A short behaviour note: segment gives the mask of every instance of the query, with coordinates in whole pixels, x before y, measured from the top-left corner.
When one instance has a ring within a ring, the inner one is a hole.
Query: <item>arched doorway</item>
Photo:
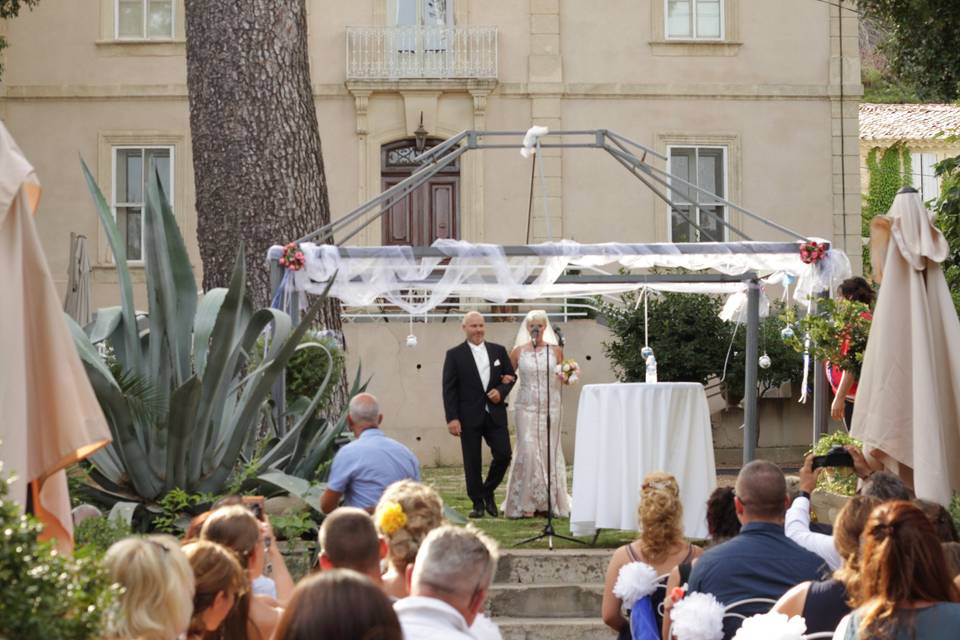
[[[425,246],[440,238],[458,239],[460,235],[459,202],[460,188],[460,165],[458,160],[444,168],[415,190],[403,198],[395,201],[387,201],[388,212],[382,219],[382,244],[387,245],[402,245]],[[415,140],[411,138],[389,143],[381,147],[381,188],[385,190],[397,184],[412,174],[418,167],[413,160],[418,154],[415,144]],[[428,139],[426,149],[441,143],[441,139]]]

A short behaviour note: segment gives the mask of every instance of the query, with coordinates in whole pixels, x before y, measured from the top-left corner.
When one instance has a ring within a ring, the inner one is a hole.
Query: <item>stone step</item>
[[[562,584],[513,585],[495,584],[490,589],[487,602],[487,608],[490,616],[496,618],[585,618],[600,619],[603,588],[602,583],[584,585]]]
[[[603,624],[599,617],[589,618],[497,618],[495,621],[499,627],[504,640],[608,640],[617,636],[610,628]]]
[[[607,566],[613,553],[611,549],[559,549],[554,551],[544,550],[502,550],[494,580],[495,584],[587,584],[604,582]]]

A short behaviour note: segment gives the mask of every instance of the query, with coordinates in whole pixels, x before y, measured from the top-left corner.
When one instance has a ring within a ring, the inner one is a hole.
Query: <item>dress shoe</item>
[[[484,517],[484,506],[483,502],[475,502],[473,508],[473,510],[469,512],[468,516],[471,518],[480,518]]]
[[[487,513],[491,516],[496,518],[499,514],[498,508],[495,501],[494,497],[492,495],[485,498],[484,502],[484,506]]]

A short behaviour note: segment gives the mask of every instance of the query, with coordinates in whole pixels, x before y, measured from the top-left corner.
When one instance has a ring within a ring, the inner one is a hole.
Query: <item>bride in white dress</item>
[[[507,518],[531,517],[538,513],[547,511],[547,376],[549,375],[549,404],[551,420],[551,438],[552,508],[555,516],[568,518],[570,511],[570,499],[567,493],[566,466],[560,443],[560,400],[561,382],[554,369],[564,359],[555,334],[544,311],[536,310],[528,313],[520,329],[510,357],[519,379],[513,397],[517,438],[503,509]],[[536,341],[530,337],[537,334]]]

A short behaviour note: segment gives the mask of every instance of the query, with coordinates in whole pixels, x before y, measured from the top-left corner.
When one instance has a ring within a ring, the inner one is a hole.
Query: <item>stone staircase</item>
[[[488,613],[499,626],[504,640],[608,640],[616,635],[600,620],[600,613],[604,578],[612,550],[604,549],[565,549],[561,550],[502,550],[497,570],[487,603]]]

